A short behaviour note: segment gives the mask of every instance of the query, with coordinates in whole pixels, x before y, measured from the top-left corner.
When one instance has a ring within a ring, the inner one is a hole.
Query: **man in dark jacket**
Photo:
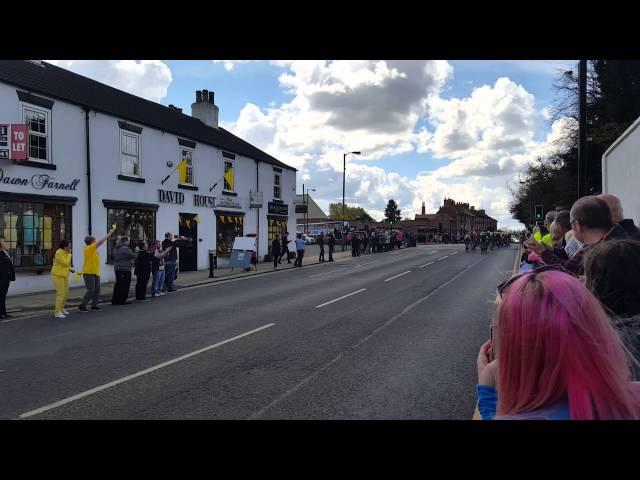
[[[281,253],[281,247],[280,242],[277,236],[272,240],[271,248],[271,252],[273,259],[274,265],[274,269],[277,269],[277,266],[279,262],[279,258]]]
[[[7,314],[6,307],[6,296],[11,282],[16,280],[14,267],[11,259],[6,249],[4,238],[0,238],[0,319],[12,318],[12,315]]]
[[[281,236],[281,253],[279,258],[278,263],[281,263],[282,255],[283,257],[286,253],[287,259],[287,263],[290,264],[291,262],[289,256],[290,251],[289,250],[288,245],[289,241],[288,238],[289,232],[287,232]]]
[[[177,249],[183,245],[187,238],[183,237],[178,237],[178,241],[171,240],[173,236],[170,231],[165,234],[165,239],[162,243],[162,250],[171,249],[165,260],[165,283],[168,292],[172,292],[176,291],[174,284],[177,261]]]
[[[139,250],[135,262],[134,274],[137,276],[136,291],[136,301],[149,301],[150,299],[146,297],[146,291],[150,276],[151,276],[152,266],[154,255],[149,250],[147,242],[143,241],[138,244]]]
[[[585,246],[573,256],[569,258],[562,248],[552,248],[543,243],[538,242],[532,238],[525,243],[526,247],[540,256],[546,264],[559,264],[569,271],[577,275],[584,275],[584,255],[595,245],[603,241],[628,238],[627,234],[621,226],[613,223],[610,210],[606,202],[595,196],[585,196],[575,202],[570,213],[570,221],[575,238]]]
[[[333,262],[333,254],[335,246],[335,238],[333,234],[329,233],[328,243],[329,255],[329,262]]]
[[[319,262],[323,262],[325,261],[324,248],[325,242],[324,233],[321,233],[318,239],[318,243],[320,250],[319,258]]]
[[[122,237],[112,252],[112,257],[116,280],[113,288],[112,301],[112,305],[122,305],[130,303],[127,301],[131,280],[131,272],[133,260],[137,256],[129,247],[129,237]]]
[[[640,241],[640,230],[634,223],[633,219],[624,219],[623,208],[619,199],[619,198],[611,194],[602,194],[597,197],[606,202],[610,209],[613,223],[619,224],[627,233],[630,239]]]

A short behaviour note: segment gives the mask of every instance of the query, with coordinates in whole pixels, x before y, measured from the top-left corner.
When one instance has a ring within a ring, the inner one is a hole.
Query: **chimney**
[[[426,214],[425,203],[423,200],[422,205],[421,214],[424,215]]]
[[[214,92],[205,89],[196,91],[196,102],[191,105],[192,111],[192,117],[199,119],[201,121],[207,125],[214,128],[218,128],[219,107],[214,104]]]

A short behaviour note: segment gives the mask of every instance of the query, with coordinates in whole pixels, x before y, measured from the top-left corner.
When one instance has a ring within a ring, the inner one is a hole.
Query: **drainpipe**
[[[259,256],[260,224],[260,209],[258,206],[257,211],[257,220],[256,243],[256,270],[257,272],[259,261]],[[256,192],[260,191],[259,190],[259,161],[256,160]]]
[[[85,112],[85,121],[86,129],[85,127],[86,139],[86,163],[87,185],[88,213],[88,234],[92,236],[92,207],[91,184],[91,173],[90,150],[90,138],[89,115],[89,108],[85,106],[84,108]]]

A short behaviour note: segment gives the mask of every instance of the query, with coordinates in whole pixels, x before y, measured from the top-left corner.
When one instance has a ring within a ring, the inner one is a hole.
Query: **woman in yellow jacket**
[[[59,245],[59,249],[56,251],[51,271],[52,279],[56,289],[55,312],[55,318],[65,318],[69,313],[64,309],[68,294],[68,276],[69,272],[74,272],[71,262],[72,261],[71,246],[70,242],[66,240],[62,240]]]

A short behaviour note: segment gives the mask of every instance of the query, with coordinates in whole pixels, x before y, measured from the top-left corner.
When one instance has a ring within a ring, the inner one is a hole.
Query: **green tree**
[[[390,199],[385,209],[384,215],[386,219],[385,221],[390,224],[394,224],[401,220],[401,212],[396,203],[393,199]]]
[[[329,217],[333,219],[343,220],[361,220],[371,222],[377,221],[371,217],[362,207],[352,206],[345,204],[344,215],[344,219],[342,217],[342,202],[338,203],[333,203],[329,204]]]

